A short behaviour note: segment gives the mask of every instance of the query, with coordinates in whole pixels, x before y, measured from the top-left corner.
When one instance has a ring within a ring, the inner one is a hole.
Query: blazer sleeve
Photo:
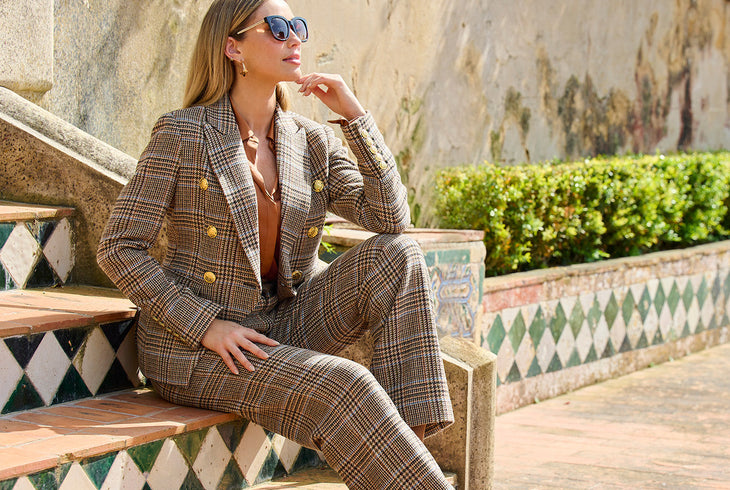
[[[347,150],[331,128],[327,128],[329,142],[329,208],[334,213],[372,232],[396,234],[403,232],[410,224],[410,213],[407,201],[407,191],[398,173],[394,157],[388,148],[371,114],[368,113],[346,124],[342,124],[342,130],[358,163],[353,162]]]
[[[197,348],[208,327],[222,307],[193,293],[190,289],[178,285],[166,275],[158,261],[149,255],[149,250],[156,241],[166,214],[173,201],[178,178],[181,137],[177,122],[173,115],[168,114],[161,117],[153,129],[151,140],[142,155],[132,178],[119,195],[103,234],[97,253],[97,260],[101,268],[121,291],[140,308],[147,311],[158,324],[193,348]]]

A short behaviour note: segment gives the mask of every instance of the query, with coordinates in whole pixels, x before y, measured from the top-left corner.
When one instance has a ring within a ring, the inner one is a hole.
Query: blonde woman
[[[421,440],[450,424],[453,418],[438,345],[427,269],[419,246],[401,234],[410,223],[406,194],[392,156],[374,122],[339,75],[301,73],[302,44],[309,36],[306,20],[294,16],[284,0],[216,0],[204,18],[191,63],[183,109],[161,116],[130,182],[121,193],[106,228],[98,252],[99,265],[140,310],[138,341],[140,367],[158,393],[174,403],[236,413],[309,448],[317,448],[351,488],[451,488]],[[324,267],[318,266],[317,253],[327,210],[379,234]],[[296,82],[301,96],[314,96],[341,117],[342,130],[358,162],[353,162],[332,129],[290,112],[281,82]],[[375,345],[371,371],[335,355],[370,329]],[[147,253],[167,219],[168,249],[162,265]]]

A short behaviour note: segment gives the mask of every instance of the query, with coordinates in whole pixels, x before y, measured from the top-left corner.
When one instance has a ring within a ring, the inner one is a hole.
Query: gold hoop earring
[[[248,71],[245,65],[243,60],[240,60],[241,68],[239,72],[242,75],[240,76],[246,77]]]

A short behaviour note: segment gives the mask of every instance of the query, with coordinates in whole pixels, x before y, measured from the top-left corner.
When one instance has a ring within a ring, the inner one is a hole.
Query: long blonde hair
[[[242,29],[248,19],[265,0],[216,0],[210,7],[203,20],[193,53],[189,69],[183,101],[183,108],[199,105],[205,106],[215,103],[229,91],[235,78],[235,69],[234,62],[224,55],[228,36],[241,40],[246,34],[237,35],[236,32]],[[277,101],[283,110],[288,110],[289,103],[285,86],[281,83],[276,86]]]

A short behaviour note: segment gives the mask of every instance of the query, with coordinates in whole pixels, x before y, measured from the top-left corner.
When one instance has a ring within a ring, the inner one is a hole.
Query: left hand
[[[300,86],[299,92],[306,96],[313,94],[321,100],[329,109],[343,117],[349,121],[365,114],[365,110],[339,74],[310,73],[296,81]]]

